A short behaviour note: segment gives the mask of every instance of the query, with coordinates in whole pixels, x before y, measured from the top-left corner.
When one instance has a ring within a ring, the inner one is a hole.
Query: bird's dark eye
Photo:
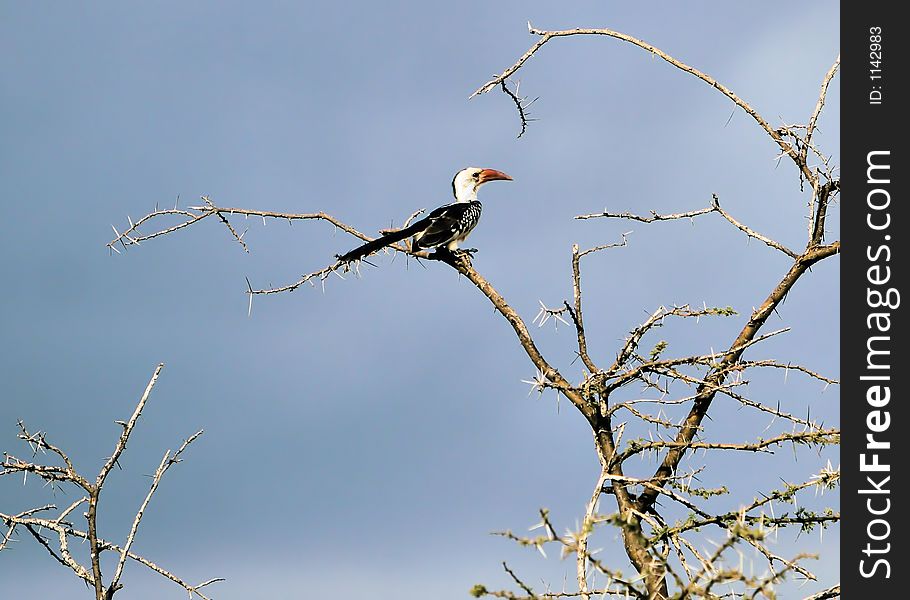
[[[481,172],[476,172],[473,174],[473,178],[475,179],[479,179],[480,173]]]

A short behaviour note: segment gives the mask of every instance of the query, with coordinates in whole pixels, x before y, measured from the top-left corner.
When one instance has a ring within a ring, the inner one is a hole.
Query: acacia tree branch
[[[513,102],[518,112],[521,124],[521,128],[517,138],[521,138],[525,133],[530,122],[536,120],[531,118],[528,111],[529,107],[536,101],[536,98],[531,100],[519,96],[519,92],[520,82],[515,85],[515,90],[510,90],[505,80],[499,83],[501,89]]]
[[[741,369],[756,368],[767,368],[782,369],[786,371],[797,371],[805,374],[814,379],[816,379],[829,385],[835,385],[839,384],[839,380],[828,377],[807,368],[801,365],[790,363],[780,363],[775,360],[767,360],[741,361],[736,367],[737,370]]]
[[[701,519],[693,519],[667,530],[667,535],[678,534],[688,530],[697,529],[712,524],[720,526],[740,518],[753,523],[764,523],[772,521],[763,513],[757,516],[750,516],[749,513],[763,507],[771,505],[775,502],[791,503],[800,491],[810,488],[823,490],[835,487],[840,481],[840,470],[825,468],[812,478],[799,484],[785,484],[784,489],[776,489],[762,495],[746,506],[742,506],[730,511],[712,516],[700,515]],[[831,515],[831,520],[838,520],[840,515]]]
[[[30,517],[22,517],[0,513],[0,520],[12,522],[17,525],[37,527],[54,531],[60,536],[62,543],[66,546],[66,540],[71,537],[84,541],[89,541],[89,532],[74,528],[70,525],[53,520]],[[193,586],[150,560],[130,551],[126,554],[130,559],[143,565],[179,585],[191,595],[196,595],[202,600],[212,600],[198,590],[215,582],[224,581],[224,578],[215,578]],[[123,552],[121,547],[102,538],[98,538],[99,546],[102,551],[112,551],[118,553]],[[76,563],[77,568],[82,570],[90,579],[92,574]]]
[[[195,586],[190,585],[158,565],[131,551],[141,519],[165,472],[179,462],[185,449],[202,434],[201,430],[186,439],[174,454],[167,453],[156,471],[150,488],[135,516],[123,547],[107,542],[98,535],[99,500],[109,475],[123,453],[161,372],[164,364],[158,364],[128,422],[117,421],[122,430],[112,453],[92,482],[78,473],[66,452],[48,442],[43,432],[30,433],[21,422],[19,438],[29,444],[35,451],[51,451],[63,461],[66,468],[42,465],[22,460],[7,454],[0,476],[19,472],[36,474],[48,482],[71,482],[85,490],[87,494],[75,500],[54,518],[37,517],[37,513],[56,510],[56,506],[50,505],[34,508],[14,514],[0,513],[0,519],[8,529],[0,542],[0,551],[6,549],[18,526],[22,527],[59,563],[67,567],[93,590],[96,600],[111,600],[117,591],[123,587],[120,581],[127,558],[134,560],[180,585],[192,596],[208,600],[199,589],[221,579],[214,579]],[[120,555],[115,572],[108,586],[104,585],[101,567],[101,554],[111,549]],[[73,555],[69,548],[70,538],[89,542],[89,567],[83,566]],[[88,528],[84,531],[75,528],[67,519],[82,504],[89,505],[85,514]],[[57,533],[57,548],[53,547],[48,539],[40,533],[43,529]]]
[[[812,480],[763,494],[751,504],[720,515],[713,516],[685,498],[666,488],[660,489],[661,493],[683,505],[699,518],[688,518],[683,524],[672,527],[659,526],[658,519],[639,513],[641,518],[648,521],[654,530],[650,543],[655,544],[665,540],[686,548],[698,559],[702,569],[697,575],[690,573],[683,557],[680,561],[686,569],[687,579],[683,580],[667,566],[667,574],[672,576],[681,590],[672,598],[720,598],[709,593],[705,588],[720,582],[739,581],[763,597],[771,599],[775,597],[767,579],[748,578],[741,570],[719,568],[722,555],[740,541],[750,544],[768,559],[771,572],[797,571],[808,579],[815,579],[814,575],[798,563],[805,557],[786,559],[771,552],[761,541],[766,528],[794,524],[810,528],[815,525],[825,525],[839,520],[839,515],[833,512],[822,515],[798,513],[792,516],[768,517],[765,513],[754,515],[748,513],[774,502],[795,503],[796,494],[810,487],[830,488],[839,480],[839,473],[835,470],[824,470]],[[559,536],[550,520],[548,510],[540,509],[541,522],[531,529],[543,528],[544,533],[533,538],[515,535],[510,531],[497,533],[524,546],[537,548],[544,555],[543,547],[552,543],[562,545],[562,555],[578,552],[580,542],[588,536],[595,525],[606,523],[626,524],[618,514],[605,516],[593,513],[578,532]],[[710,556],[703,556],[679,533],[714,524],[728,532],[728,539]],[[604,590],[590,590],[589,596],[611,593],[652,599],[652,594],[637,590],[634,586],[637,580],[628,581],[609,569],[588,553],[587,562],[598,571],[608,576],[608,581],[622,583],[623,587],[611,592]],[[534,594],[525,589],[529,596],[517,596],[508,592],[491,592],[477,585],[473,591],[474,596],[487,595],[505,598],[548,598],[547,594]],[[644,487],[656,487],[650,481],[628,477],[615,477],[624,484],[640,485]],[[561,592],[552,597],[585,597],[586,593],[581,586],[579,592]],[[604,487],[602,492],[610,492],[612,488]],[[776,569],[778,562],[783,570]]]
[[[68,548],[66,536],[62,534],[59,539],[60,543],[60,553],[56,552],[50,545],[48,541],[38,532],[32,524],[25,524],[26,529],[39,544],[57,561],[62,565],[70,569],[89,586],[94,586],[94,581],[91,574],[73,558]]]
[[[585,214],[576,216],[575,219],[584,220],[598,218],[616,218],[632,220],[647,223],[684,219],[692,219],[698,216],[715,212],[714,206],[696,210],[664,215],[660,214],[655,211],[651,211],[649,217],[628,212],[618,213],[613,213],[606,210],[600,213]]]
[[[246,245],[243,241],[243,234],[237,234],[227,220],[227,216],[236,215],[259,217],[263,219],[277,219],[292,222],[298,220],[319,220],[327,222],[339,229],[364,241],[371,241],[370,237],[325,212],[305,213],[295,213],[217,206],[206,196],[202,196],[204,205],[191,207],[184,209],[156,209],[135,222],[128,218],[129,226],[122,233],[112,226],[115,236],[107,245],[110,250],[119,252],[118,246],[125,249],[129,246],[169,234],[193,225],[209,217],[216,217],[226,224],[235,238],[247,250]],[[182,217],[182,221],[172,226],[160,227],[149,233],[141,233],[141,227],[149,223],[156,223],[162,219],[175,216]]]
[[[586,592],[551,592],[534,594],[532,590],[519,584],[525,592],[531,595],[525,598],[549,598],[591,596],[599,596],[607,594],[614,594],[646,600],[649,596],[637,587],[638,580],[625,578],[620,571],[609,568],[589,552],[583,550],[585,559],[591,573],[599,573],[607,576],[608,582],[603,588]],[[568,532],[562,536],[558,534],[551,520],[547,509],[539,509],[541,521],[530,530],[543,529],[544,533],[535,537],[519,536],[510,531],[495,532],[495,534],[515,542],[522,546],[535,548],[545,557],[544,547],[550,544],[557,544],[560,548],[560,555],[564,557],[578,552],[581,539],[591,532],[583,528],[580,532]],[[516,597],[507,592],[490,592],[482,586],[476,586],[474,595],[489,595],[497,597],[510,598]],[[611,521],[615,515],[608,517],[592,513],[591,519],[588,524],[588,530],[601,522]],[[595,493],[598,497],[603,492],[595,489]],[[513,575],[513,580],[520,581]]]
[[[543,357],[523,320],[496,289],[477,271],[472,266],[470,260],[464,259],[451,259],[443,255],[437,258],[447,263],[474,284],[490,301],[493,305],[495,310],[510,324],[522,347],[534,366],[542,373],[550,385],[564,394],[582,414],[586,416],[593,415],[593,409],[590,403]]]
[[[4,452],[4,462],[0,471],[0,476],[21,472],[26,473],[34,473],[39,477],[52,484],[59,482],[67,482],[75,484],[85,490],[89,490],[91,485],[87,480],[79,475],[68,456],[59,448],[48,442],[45,434],[41,432],[30,433],[23,422],[20,420],[16,422],[20,432],[16,437],[24,441],[32,448],[33,458],[40,452],[49,451],[58,456],[64,464],[66,468],[50,465],[42,465],[19,459]]]
[[[170,467],[180,462],[180,457],[187,447],[202,434],[204,430],[199,430],[184,441],[172,457],[170,450],[166,452],[154,475],[150,488],[136,514],[125,542],[122,548],[115,572],[108,587],[107,597],[112,597],[115,592],[122,588],[120,581],[125,564],[136,535],[141,520],[163,476]]]
[[[692,441],[700,426],[717,391],[725,378],[725,370],[739,360],[747,343],[754,339],[767,319],[803,274],[815,263],[840,251],[840,242],[835,242],[831,245],[808,249],[804,254],[799,257],[742,329],[711,375],[707,378],[710,385],[702,385],[676,439],[681,444],[680,448],[670,449],[661,465],[651,480],[659,486],[673,473],[685,453],[684,446]],[[652,507],[659,494],[648,488],[639,498],[637,507],[645,513]]]
[[[529,25],[529,32],[540,37],[514,64],[474,91],[471,97],[488,92],[505,81],[519,70],[543,45],[555,38],[575,36],[605,36],[621,40],[641,48],[658,57],[675,67],[703,81],[720,92],[754,119],[779,147],[781,151],[792,159],[803,177],[815,187],[817,179],[798,151],[750,105],[728,88],[713,78],[697,69],[673,57],[652,45],[629,35],[605,28],[578,28],[560,31],[548,31],[535,29]]]
[[[107,600],[102,578],[101,565],[101,551],[98,546],[97,519],[98,503],[106,478],[126,447],[128,440],[157,381],[159,375],[164,366],[161,362],[156,368],[129,421],[124,423],[120,422],[123,429],[112,454],[101,469],[89,491],[88,511],[87,515],[91,563],[93,579],[97,600]]]
[[[713,193],[712,198],[712,203],[714,210],[720,214],[725,219],[737,228],[745,233],[748,237],[757,239],[770,247],[780,251],[794,259],[798,259],[800,255],[782,244],[755,231],[735,219],[721,207],[717,195]]]
[[[567,302],[565,305],[575,325],[579,354],[584,364],[591,374],[600,370],[591,359],[588,352],[583,320],[580,260],[584,256],[607,249],[627,246],[627,233],[623,233],[621,242],[613,244],[606,244],[580,251],[577,244],[573,244],[571,265],[573,286],[573,295],[574,305],[570,306]]]
[[[836,598],[841,598],[841,588],[840,583],[821,592],[812,595],[805,598],[804,600],[824,600]]]
[[[812,231],[809,244],[812,246],[822,245],[824,241],[826,217],[828,206],[840,189],[840,185],[839,180],[830,180],[820,185],[817,192],[812,196],[815,202],[815,212],[812,221]]]
[[[770,247],[780,251],[794,259],[798,258],[799,254],[780,243],[766,236],[759,233],[737,220],[720,206],[719,199],[716,194],[712,194],[712,203],[710,207],[691,211],[663,215],[653,211],[647,216],[627,212],[615,213],[605,210],[600,213],[585,214],[576,216],[575,219],[584,220],[598,218],[608,218],[632,220],[647,223],[685,219],[694,219],[695,217],[716,212],[726,220],[749,237],[759,240]]]
[[[587,504],[580,531],[577,536],[576,547],[576,571],[579,590],[583,600],[591,600],[588,591],[588,580],[587,567],[589,555],[588,550],[588,538],[593,530],[596,511],[600,497],[603,492],[603,485],[609,475],[603,464],[592,495]]]
[[[25,441],[33,447],[35,454],[40,450],[46,450],[51,452],[58,456],[65,464],[67,475],[72,478],[77,483],[84,486],[79,479],[73,464],[67,455],[59,448],[48,442],[44,433],[38,432],[32,434],[28,432],[23,422],[20,420],[16,422],[20,430],[20,434],[16,437]]]
[[[804,164],[807,160],[808,151],[811,146],[813,136],[817,126],[817,122],[825,104],[828,87],[840,67],[840,56],[838,55],[833,64],[824,77],[821,86],[817,103],[806,127],[805,141],[799,157]]]
[[[760,439],[753,443],[723,442],[698,442],[694,441],[684,444],[674,441],[633,441],[625,451],[617,454],[616,460],[621,462],[632,456],[642,453],[664,448],[676,448],[686,450],[731,450],[758,453],[762,452],[773,453],[769,448],[787,443],[811,445],[825,445],[838,443],[840,438],[840,429],[826,429],[819,431],[813,431],[785,433],[766,439]]]
[[[135,409],[128,422],[119,422],[123,429],[112,454],[104,465],[96,478],[95,484],[95,488],[102,487],[106,478],[126,447],[129,438],[145,406],[156,383],[164,364],[160,362],[155,369]]]
[[[703,379],[692,379],[672,369],[682,365],[701,365],[714,366],[715,371],[722,371],[724,375],[739,368],[735,363],[723,369],[717,364],[717,353],[701,355],[696,355],[664,360],[647,360],[641,359],[641,364],[617,375],[611,372],[599,374],[590,380],[589,385],[603,385],[605,393],[609,393],[614,390],[640,378],[644,372],[657,372],[671,374],[689,382],[694,381],[703,385],[708,385],[707,381]],[[784,328],[749,340],[727,351],[741,353],[748,347],[774,336],[787,332],[790,328]]]

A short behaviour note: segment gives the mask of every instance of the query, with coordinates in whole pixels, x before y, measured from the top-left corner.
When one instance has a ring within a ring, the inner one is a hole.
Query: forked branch
[[[0,512],[0,519],[7,529],[0,543],[0,552],[6,549],[20,527],[39,543],[53,559],[70,570],[93,590],[96,600],[111,600],[123,586],[121,580],[125,564],[129,559],[139,563],[178,584],[192,597],[209,600],[200,589],[222,579],[215,579],[196,585],[192,585],[153,562],[131,551],[143,516],[166,471],[181,461],[181,456],[190,444],[203,434],[201,430],[186,439],[175,453],[166,453],[153,477],[151,486],[134,517],[124,545],[119,546],[99,537],[98,530],[100,499],[109,475],[123,453],[149,399],[163,367],[160,363],[156,368],[129,420],[118,422],[122,430],[111,455],[94,478],[90,479],[78,473],[66,452],[48,442],[44,433],[29,432],[21,421],[19,438],[31,446],[35,455],[40,451],[48,451],[57,457],[65,466],[47,465],[7,455],[0,471],[0,477],[17,473],[32,474],[53,484],[70,483],[84,491],[86,495],[77,499],[52,518],[38,515],[58,510],[56,505],[51,504],[10,514]],[[101,566],[102,553],[112,551],[119,555],[114,574],[106,586],[104,582]],[[79,563],[70,550],[70,542],[73,538],[80,543],[89,542],[88,566]],[[85,530],[78,529],[68,520],[71,514],[83,504],[87,505]],[[56,542],[45,536],[44,531],[56,533]]]

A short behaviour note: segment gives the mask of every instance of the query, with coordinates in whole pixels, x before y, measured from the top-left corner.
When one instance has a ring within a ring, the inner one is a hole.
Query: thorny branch
[[[143,242],[175,232],[195,224],[207,218],[215,216],[227,225],[237,241],[247,250],[247,246],[242,242],[243,234],[236,234],[227,217],[238,215],[246,217],[259,217],[264,221],[268,219],[277,219],[292,222],[298,220],[322,220],[351,235],[365,241],[372,239],[334,217],[323,212],[309,213],[291,213],[216,206],[208,196],[202,196],[203,205],[179,209],[176,204],[174,209],[163,209],[157,208],[134,223],[128,216],[129,225],[122,233],[112,226],[115,236],[106,246],[112,251],[119,252],[118,246],[124,250],[133,245],[139,245]],[[165,218],[174,216],[182,218],[176,225],[158,228],[144,233],[142,227],[152,222],[157,222]]]
[[[520,131],[517,138],[521,138],[525,133],[530,122],[536,120],[531,118],[529,112],[529,107],[538,99],[536,98],[529,100],[518,95],[519,91],[520,83],[516,83],[514,91],[509,88],[505,80],[499,83],[502,90],[514,103],[519,115],[521,126]]]
[[[552,39],[574,36],[605,36],[621,40],[639,47],[662,59],[675,67],[700,79],[727,97],[754,119],[779,147],[782,153],[794,160],[803,177],[815,187],[817,180],[814,174],[793,146],[758,113],[753,107],[738,96],[731,90],[713,78],[693,67],[682,62],[650,44],[629,35],[608,29],[579,28],[561,31],[547,31],[534,28],[528,23],[529,33],[540,37],[514,64],[476,90],[471,97],[485,93],[507,80],[513,75],[541,48]]]
[[[584,220],[596,218],[612,218],[633,220],[646,223],[684,219],[692,219],[698,216],[713,213],[717,213],[749,237],[759,240],[768,246],[782,252],[791,258],[797,259],[799,254],[774,240],[753,230],[736,219],[720,206],[719,199],[716,194],[712,196],[712,203],[710,207],[681,213],[662,215],[652,211],[649,217],[626,212],[622,213],[612,213],[605,210],[601,213],[578,215],[576,219]]]
[[[566,301],[565,306],[571,316],[576,329],[579,356],[591,374],[598,370],[588,353],[586,336],[583,321],[582,298],[580,260],[584,256],[608,249],[626,246],[628,233],[623,233],[621,243],[600,245],[580,252],[578,244],[574,244],[572,248],[572,259],[571,266],[572,270],[573,292],[574,304],[570,306]]]
[[[185,208],[161,209],[156,206],[155,210],[135,221],[128,217],[129,226],[122,231],[112,226],[115,236],[107,245],[110,250],[117,253],[150,240],[181,230],[211,217],[215,217],[225,224],[233,236],[242,246],[245,251],[250,251],[244,239],[245,232],[238,234],[227,218],[232,216],[259,217],[264,222],[268,219],[284,220],[290,223],[297,221],[322,221],[362,241],[370,241],[374,239],[333,216],[323,212],[307,213],[293,213],[217,206],[208,196],[202,196],[203,205]],[[253,296],[291,292],[306,284],[324,283],[333,273],[343,279],[343,274],[351,270],[351,265],[336,261],[323,267],[302,275],[295,281],[281,286],[265,288],[254,288],[247,282],[251,308]],[[402,252],[416,258],[428,258],[428,252],[412,252],[408,247],[397,244],[390,246],[390,251]],[[160,221],[179,216],[180,221],[173,225],[161,225]],[[424,211],[420,210],[410,215],[404,222],[403,228]],[[383,229],[379,233],[387,233],[395,229]]]
[[[20,431],[18,438],[30,446],[33,453],[32,459],[24,460],[5,453],[0,477],[20,473],[33,474],[51,484],[69,483],[83,490],[86,495],[75,500],[53,519],[36,515],[58,510],[56,505],[51,504],[10,514],[0,512],[0,519],[7,529],[0,543],[0,551],[5,550],[19,528],[23,528],[58,562],[69,569],[93,590],[96,600],[110,600],[123,586],[121,579],[125,564],[128,559],[143,565],[179,585],[192,597],[209,600],[199,589],[222,579],[215,579],[196,585],[192,585],[153,562],[131,551],[142,518],[163,476],[168,469],[181,461],[181,454],[204,432],[200,430],[185,440],[173,455],[168,450],[154,475],[151,486],[135,516],[124,544],[120,547],[98,536],[99,502],[108,476],[125,450],[130,438],[163,368],[163,364],[158,364],[129,420],[116,422],[123,428],[113,451],[92,481],[77,472],[68,454],[50,443],[43,432],[29,432],[23,422],[19,422]],[[101,566],[101,557],[106,550],[119,554],[115,572],[109,583],[105,586]],[[70,552],[70,538],[89,543],[89,566],[82,565]],[[77,529],[67,518],[83,503],[89,507],[84,515],[87,525],[85,530]],[[63,463],[63,467],[32,462],[39,452],[51,452]],[[48,531],[56,534],[56,546],[41,532]]]

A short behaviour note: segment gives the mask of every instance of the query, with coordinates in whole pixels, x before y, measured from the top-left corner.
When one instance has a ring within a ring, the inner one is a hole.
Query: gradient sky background
[[[111,257],[105,246],[113,231],[161,204],[193,204],[205,193],[222,205],[295,212],[325,210],[367,233],[449,200],[451,176],[469,163],[504,170],[516,180],[484,187],[485,217],[469,242],[480,249],[475,264],[530,322],[542,300],[552,306],[571,296],[570,246],[608,243],[632,229],[629,246],[585,260],[586,318],[594,360],[609,361],[625,334],[660,304],[733,305],[743,316],[661,331],[679,353],[723,348],[788,267],[787,260],[717,219],[650,225],[571,218],[598,210],[667,212],[702,208],[714,192],[735,217],[797,249],[805,244],[805,203],[791,162],[775,163],[776,148],[753,121],[710,87],[632,46],[610,39],[567,39],[551,42],[521,71],[522,93],[535,97],[534,122],[521,140],[514,106],[499,92],[467,101],[472,90],[509,65],[533,43],[525,22],[543,28],[608,27],[639,37],[719,79],[776,124],[807,122],[824,74],[838,54],[839,14],[831,2],[468,3],[8,2],[0,4],[0,163],[3,355],[0,364],[0,448],[21,455],[15,420],[47,432],[86,471],[97,471],[158,361],[168,365],[106,495],[102,534],[121,541],[162,453],[199,428],[207,431],[166,478],[146,515],[135,549],[190,581],[228,577],[211,591],[216,598],[465,598],[471,585],[507,586],[502,559],[536,584],[546,575],[556,588],[575,567],[487,534],[495,530],[525,531],[548,506],[561,530],[575,525],[598,472],[589,431],[575,411],[527,392],[534,370],[505,323],[474,288],[444,266],[377,257],[361,277],[256,301],[248,319],[244,276],[261,286],[288,282],[353,246],[352,239],[320,223],[237,222],[252,250],[248,256],[214,221]],[[792,293],[768,328],[794,327],[753,356],[795,360],[837,377],[838,262],[825,260]],[[0,557],[0,598],[88,598],[77,579],[25,539]],[[753,456],[745,469],[723,457],[701,483],[745,490],[740,500],[751,500],[757,481],[767,489],[840,460],[835,452],[803,454],[797,464],[786,449],[783,461]],[[752,395],[832,424],[838,421],[838,390],[780,373],[757,379]],[[815,569],[827,586],[837,580],[837,531],[779,538],[779,553],[825,552]],[[130,566],[119,599],[185,598],[174,584]],[[12,512],[50,500],[36,481],[0,480],[0,510]],[[536,331],[545,354],[573,376],[571,333],[548,326]],[[753,438],[748,413],[720,406],[712,415],[718,441]],[[839,80],[833,81],[817,142],[839,161]],[[600,540],[608,556],[618,552],[618,541]]]

